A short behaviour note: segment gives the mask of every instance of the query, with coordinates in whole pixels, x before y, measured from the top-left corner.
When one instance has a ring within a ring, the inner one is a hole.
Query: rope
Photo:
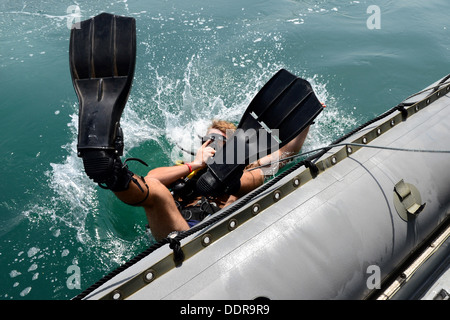
[[[419,149],[411,149],[405,148],[389,147],[372,145],[368,145],[356,143],[340,143],[336,144],[331,144],[325,147],[318,148],[291,156],[275,161],[271,162],[271,163],[259,166],[248,169],[247,171],[251,171],[254,170],[275,164],[275,163],[287,161],[295,159],[304,156],[308,154],[330,149],[332,148],[346,146],[351,146],[368,148],[381,149],[387,150],[408,152],[425,153],[450,153],[450,150],[441,150]],[[309,169],[309,161],[305,166]]]
[[[333,146],[333,147],[344,146],[351,146],[362,147],[380,149],[396,151],[410,152],[423,153],[450,153],[450,150],[444,150],[416,149],[400,148],[371,145],[367,145],[355,143],[341,143],[343,144],[338,144]]]

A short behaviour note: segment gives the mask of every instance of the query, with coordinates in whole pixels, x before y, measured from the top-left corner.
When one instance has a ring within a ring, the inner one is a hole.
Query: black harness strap
[[[204,195],[197,205],[183,207],[182,203],[176,201],[177,206],[184,219],[187,221],[192,220],[201,221],[206,218],[206,217],[219,211],[220,209],[215,202],[210,202]]]

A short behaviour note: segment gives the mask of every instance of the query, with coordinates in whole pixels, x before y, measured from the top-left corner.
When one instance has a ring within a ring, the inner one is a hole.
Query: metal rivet
[[[255,215],[259,213],[260,209],[260,205],[258,204],[254,204],[252,207],[252,214]]]
[[[273,195],[274,201],[277,201],[281,199],[281,191],[278,190],[274,192],[274,197]]]
[[[231,231],[235,229],[236,229],[237,225],[238,225],[238,221],[235,219],[230,219],[228,223],[228,229]]]
[[[121,292],[119,291],[121,290],[114,290],[112,294],[112,299],[115,300],[120,300],[122,296]]]
[[[150,270],[146,270],[144,274],[143,278],[146,283],[148,283],[152,282],[155,278],[155,271],[152,269],[148,269]]]
[[[351,154],[353,150],[352,149],[349,145],[347,148],[347,153],[350,154]]]
[[[298,187],[300,184],[300,177],[295,177],[293,180],[293,185],[294,187]]]
[[[362,140],[363,144],[367,144],[368,143],[368,139],[365,137],[363,137]]]
[[[209,243],[213,242],[211,240],[211,236],[210,234],[207,234],[203,235],[201,240],[202,244],[202,245],[206,247],[207,246],[211,244]]]
[[[337,163],[337,161],[336,157],[333,156],[331,159],[331,162],[333,165]]]
[[[382,131],[381,128],[377,128],[376,133],[378,134],[376,135],[381,135]]]

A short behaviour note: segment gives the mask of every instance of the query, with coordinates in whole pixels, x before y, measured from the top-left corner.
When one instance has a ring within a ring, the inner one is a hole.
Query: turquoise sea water
[[[203,133],[211,118],[222,118],[236,122],[256,92],[281,67],[311,81],[317,94],[328,106],[317,120],[304,146],[305,150],[325,145],[344,133],[395,105],[409,95],[450,73],[450,2],[443,0],[417,1],[309,1],[291,0],[203,1],[197,0],[149,1],[145,0],[103,1],[15,1],[0,0],[0,157],[1,168],[0,203],[0,299],[69,299],[149,246],[151,242],[143,231],[146,221],[144,211],[121,204],[110,192],[98,188],[84,175],[81,161],[76,155],[78,102],[71,83],[68,63],[69,25],[79,17],[83,20],[105,11],[137,19],[137,66],[132,91],[122,119],[125,138],[125,157],[141,157],[153,167],[170,164],[184,156],[176,146],[176,142],[188,148],[197,135]],[[81,288],[73,288],[70,279],[75,265],[80,269]],[[144,175],[147,169],[132,163],[131,170]],[[373,4],[380,10],[379,21],[374,11],[366,12]]]

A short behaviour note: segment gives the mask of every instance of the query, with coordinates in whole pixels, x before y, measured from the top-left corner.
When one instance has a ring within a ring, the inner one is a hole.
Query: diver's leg
[[[135,206],[144,206],[150,195],[150,189],[143,178],[133,174],[131,171],[129,180],[135,183],[128,183],[126,189],[124,188],[112,190],[117,197],[123,202],[130,205]]]
[[[260,166],[268,165],[271,163],[277,163],[276,168],[269,167],[269,172],[276,170],[282,167],[287,162],[278,162],[282,159],[293,155],[299,152],[303,145],[309,131],[309,125],[299,134],[292,140],[287,144],[275,152],[259,159],[257,165]],[[263,169],[263,173],[265,172]]]
[[[280,149],[280,154],[281,158],[284,158],[292,155],[298,153],[303,145],[309,131],[310,126],[308,126],[299,134],[292,140],[287,144]]]
[[[168,234],[174,231],[184,231],[190,228],[188,224],[179,211],[176,205],[172,195],[168,189],[158,180],[151,178],[145,178],[146,183],[150,190],[149,196],[143,204],[145,209],[148,222],[152,234],[157,241],[168,236]]]
[[[127,190],[117,191],[113,193],[122,201],[127,204],[144,207],[151,232],[156,240],[160,240],[166,237],[170,233],[174,231],[181,231],[188,230],[189,226],[180,213],[169,190],[157,179],[149,178],[144,179],[135,175],[133,177],[135,183],[129,183]]]

